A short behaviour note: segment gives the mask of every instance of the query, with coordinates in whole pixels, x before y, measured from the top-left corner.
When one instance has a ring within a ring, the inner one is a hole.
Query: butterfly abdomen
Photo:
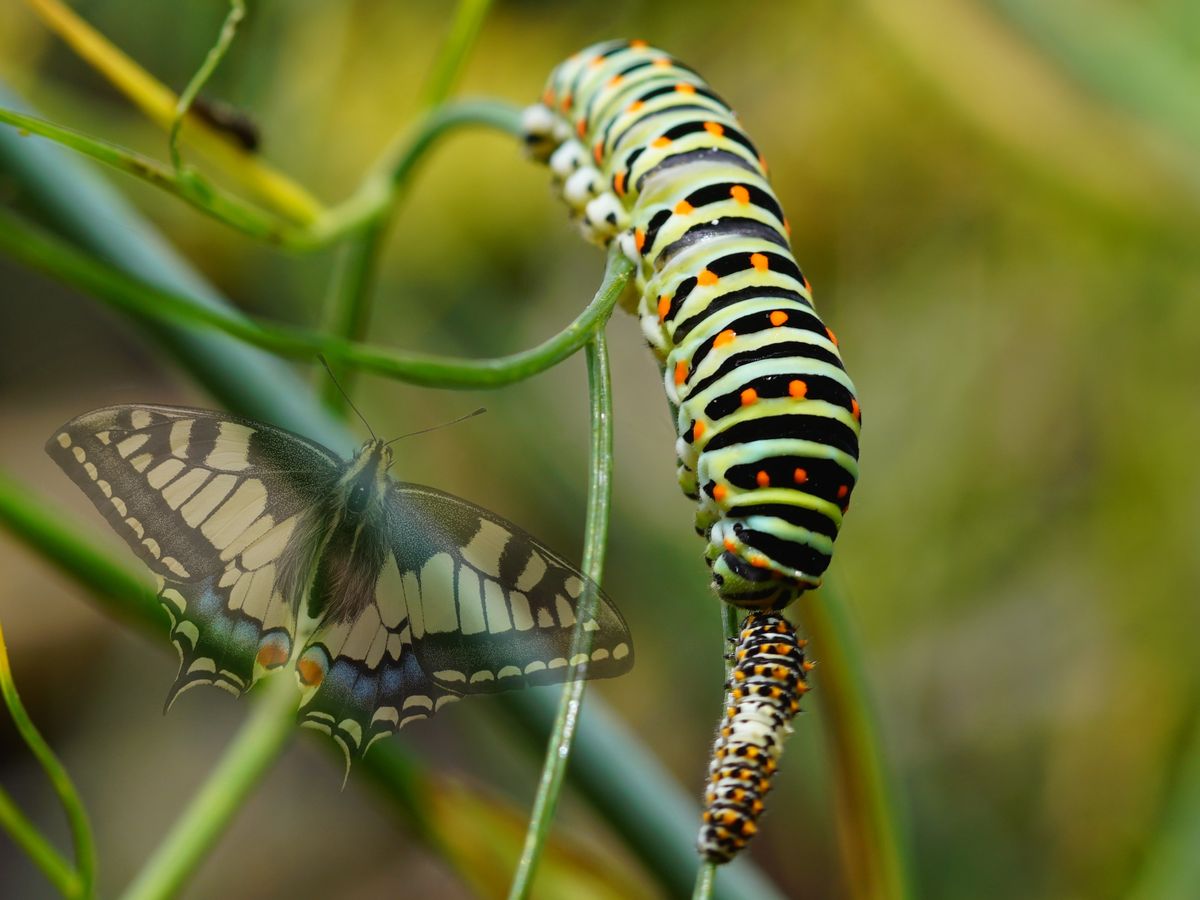
[[[691,69],[643,42],[614,41],[585,49],[554,70],[540,104],[525,112],[526,141],[532,155],[548,163],[585,236],[601,245],[616,240],[637,265],[637,310],[645,336],[663,366],[666,395],[677,416],[679,483],[697,503],[696,529],[709,540],[706,555],[719,596],[745,608],[778,609],[821,581],[856,480],[860,410],[834,336],[813,309],[810,286],[791,253],[787,221],[767,179],[765,163],[725,102]]]

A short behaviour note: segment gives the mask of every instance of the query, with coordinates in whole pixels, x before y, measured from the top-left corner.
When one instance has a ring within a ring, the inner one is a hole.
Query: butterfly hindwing
[[[577,677],[602,678],[623,674],[632,666],[632,645],[627,626],[607,596],[579,570],[528,533],[494,513],[450,494],[416,484],[398,484],[393,491],[392,543],[409,614],[414,650],[421,666],[436,683],[459,693],[485,693],[565,681],[572,665],[587,667]],[[581,612],[583,602],[592,603],[589,615]]]
[[[412,649],[411,632],[395,562],[389,557],[382,567],[374,598],[355,618],[342,622],[326,623],[313,634],[298,661],[297,674],[306,696],[302,709],[302,724],[329,733],[349,757],[361,756],[373,742],[388,735],[413,720],[426,718],[458,696],[434,683],[421,668]]]
[[[218,412],[166,406],[116,406],[90,412],[67,423],[48,441],[47,450],[160,580],[160,598],[172,621],[172,637],[181,655],[181,670],[170,697],[197,683],[212,683],[238,693],[255,678],[256,664],[269,669],[286,662],[294,636],[295,568],[303,563],[295,545],[308,540],[306,514],[332,488],[344,464],[326,449],[280,429]]]

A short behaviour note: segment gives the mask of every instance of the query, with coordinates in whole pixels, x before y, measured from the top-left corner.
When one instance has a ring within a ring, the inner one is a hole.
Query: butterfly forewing
[[[331,490],[343,463],[320,446],[271,426],[211,411],[159,406],[118,406],[93,411],[68,422],[47,442],[48,453],[85,492],[103,515],[160,579],[160,598],[172,620],[172,636],[182,656],[180,675],[171,696],[196,683],[211,683],[239,693],[254,679],[256,662],[268,669],[286,662],[294,639],[295,595],[287,590],[286,550],[306,537],[306,513]]]

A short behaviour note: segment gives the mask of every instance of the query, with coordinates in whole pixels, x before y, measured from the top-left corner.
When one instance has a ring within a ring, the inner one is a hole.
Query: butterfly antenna
[[[367,429],[373,440],[378,440],[371,426],[365,417],[339,382],[328,362],[323,354],[318,354],[318,358],[326,370],[335,386],[342,395],[350,407],[359,418]]]
[[[389,445],[403,438],[423,434],[445,427],[451,426],[485,413],[487,410],[483,406],[450,421],[442,423],[398,436],[386,442],[385,446]]]

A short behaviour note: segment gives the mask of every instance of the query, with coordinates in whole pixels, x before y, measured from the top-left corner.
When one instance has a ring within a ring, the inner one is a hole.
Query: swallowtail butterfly
[[[627,625],[613,605],[578,569],[511,522],[451,494],[390,478],[391,450],[382,440],[368,440],[349,462],[310,440],[269,425],[214,411],[165,406],[124,405],[91,411],[65,424],[49,441],[46,449],[154,573],[182,663],[167,704],[193,685],[211,684],[239,695],[272,669],[291,667],[299,684],[302,723],[330,733],[349,757],[361,756],[373,742],[465,695],[562,682],[573,669],[586,678],[619,676],[633,664]]]

